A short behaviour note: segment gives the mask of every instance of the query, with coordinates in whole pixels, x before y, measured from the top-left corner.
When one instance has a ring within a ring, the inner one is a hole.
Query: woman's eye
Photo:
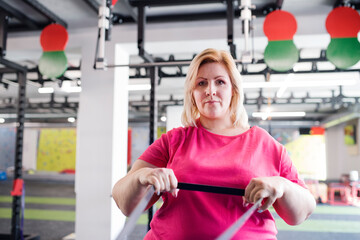
[[[200,81],[198,84],[198,86],[204,86],[205,84],[205,82],[204,81]]]
[[[219,85],[221,85],[225,84],[225,81],[221,80],[219,80],[217,81]]]

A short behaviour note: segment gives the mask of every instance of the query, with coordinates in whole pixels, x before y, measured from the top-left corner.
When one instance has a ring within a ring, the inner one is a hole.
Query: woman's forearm
[[[141,185],[139,181],[139,171],[142,170],[138,170],[133,172],[129,172],[126,176],[118,181],[114,186],[112,192],[112,196],[115,201],[117,205],[124,215],[128,216],[135,207],[145,193],[148,186]]]
[[[284,184],[284,192],[282,197],[277,199],[273,205],[276,211],[283,220],[290,225],[296,225],[300,224],[309,217],[316,207],[316,203],[314,198],[310,192],[306,189],[292,182],[287,179],[283,178]]]
[[[112,193],[114,199],[117,205],[123,213],[124,215],[128,216],[138,203],[145,193],[147,189],[150,185],[154,186],[156,193],[150,201],[148,207],[155,203],[159,198],[160,192],[166,191],[170,192],[175,197],[177,197],[178,190],[177,189],[177,180],[174,173],[171,169],[163,168],[159,168],[153,165],[142,160],[137,160],[134,164],[129,172],[125,177],[121,179],[114,185]]]

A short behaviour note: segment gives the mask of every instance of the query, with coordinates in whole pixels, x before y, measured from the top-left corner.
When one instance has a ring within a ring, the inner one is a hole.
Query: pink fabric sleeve
[[[292,162],[284,146],[282,146],[282,154],[280,166],[280,175],[285,178],[307,189],[307,187],[302,179],[299,177],[298,172],[296,168]]]
[[[168,134],[162,134],[162,136],[149,146],[145,151],[139,158],[140,159],[154,165],[158,167],[166,167],[169,159],[169,149]]]

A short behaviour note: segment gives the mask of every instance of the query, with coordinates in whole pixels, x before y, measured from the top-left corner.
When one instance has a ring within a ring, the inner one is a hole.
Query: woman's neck
[[[222,119],[208,119],[200,116],[200,122],[203,128],[212,133],[219,134],[219,135],[232,136],[240,134],[248,130],[248,128],[245,129],[240,127],[235,127],[232,122],[230,118]]]
[[[206,130],[211,131],[219,131],[225,129],[233,128],[233,126],[232,122],[230,118],[222,119],[210,119],[200,116],[200,120],[201,124]]]

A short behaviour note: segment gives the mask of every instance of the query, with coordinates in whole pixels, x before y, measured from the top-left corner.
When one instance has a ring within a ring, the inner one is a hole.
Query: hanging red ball
[[[68,34],[66,28],[59,24],[51,24],[47,26],[46,26],[41,33],[40,38],[40,42],[43,49],[43,51],[64,51],[68,41]]]
[[[275,10],[266,16],[263,26],[263,30],[269,41],[292,40],[293,37],[296,32],[297,28],[297,23],[295,17],[290,13],[286,11],[280,10]]]
[[[340,38],[357,37],[357,35],[360,30],[360,16],[358,12],[356,10],[349,7],[337,7],[331,11],[327,17],[326,22],[326,28],[332,38]]]

